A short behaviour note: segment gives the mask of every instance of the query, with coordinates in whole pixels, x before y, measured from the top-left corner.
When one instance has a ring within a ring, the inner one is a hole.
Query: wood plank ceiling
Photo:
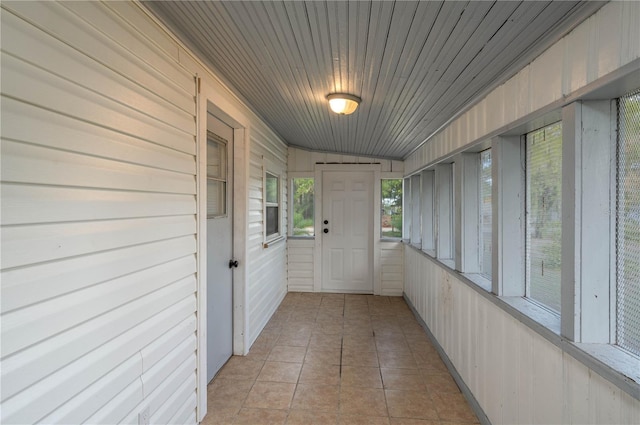
[[[312,150],[397,159],[403,158],[425,141],[449,120],[513,74],[560,37],[599,8],[605,2],[539,1],[455,1],[449,2],[413,1],[143,1],[144,5],[154,13],[246,100],[263,119],[289,144]],[[326,95],[334,92],[346,92],[361,97],[362,103],[354,114],[342,117],[329,111]]]

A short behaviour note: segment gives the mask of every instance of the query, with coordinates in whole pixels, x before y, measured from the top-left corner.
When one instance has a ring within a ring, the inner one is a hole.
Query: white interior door
[[[233,129],[209,113],[207,119],[207,382],[211,381],[231,356],[233,348],[233,269],[230,264],[233,255],[232,234],[233,222],[232,218],[233,164]]]
[[[322,181],[322,226],[320,232],[322,239],[322,290],[326,292],[344,292],[373,293],[373,257],[372,253],[373,231],[373,191],[374,173],[369,171],[361,172],[324,171]]]

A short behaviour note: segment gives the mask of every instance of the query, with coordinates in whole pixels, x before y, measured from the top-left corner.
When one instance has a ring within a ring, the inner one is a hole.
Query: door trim
[[[372,246],[373,252],[373,291],[374,295],[381,295],[380,258],[380,228],[379,224],[381,219],[379,206],[381,201],[381,185],[380,181],[381,173],[381,164],[316,164],[314,170],[314,180],[315,206],[314,210],[315,220],[315,229],[322,229],[322,183],[323,173],[329,171],[338,171],[342,172],[357,171],[372,171],[374,180],[373,185],[373,220],[374,224],[373,233],[373,242]],[[319,234],[315,237],[314,256],[314,292],[322,292],[322,238]]]
[[[197,421],[202,421],[207,412],[207,328],[206,305],[207,269],[206,265],[207,249],[206,178],[207,116],[209,112],[234,129],[233,167],[233,223],[232,240],[234,257],[241,265],[233,271],[233,355],[247,355],[248,344],[246,328],[247,324],[246,297],[246,273],[245,260],[247,256],[246,236],[248,232],[248,222],[247,217],[250,126],[250,119],[239,110],[239,105],[229,100],[230,94],[224,87],[209,78],[201,79],[196,76],[197,132],[196,143],[196,173],[197,177],[196,188],[196,232],[197,242],[196,251],[197,273],[197,324]]]

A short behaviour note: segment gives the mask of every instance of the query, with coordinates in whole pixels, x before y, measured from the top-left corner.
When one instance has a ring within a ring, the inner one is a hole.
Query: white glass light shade
[[[331,110],[336,113],[346,115],[353,113],[357,108],[361,99],[356,96],[347,94],[339,93],[327,95]]]

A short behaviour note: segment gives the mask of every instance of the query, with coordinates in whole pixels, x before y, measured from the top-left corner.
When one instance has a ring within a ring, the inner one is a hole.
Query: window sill
[[[290,240],[315,240],[315,236],[303,236],[297,235],[295,236],[288,236],[287,239]]]
[[[279,242],[286,240],[285,236],[280,235],[271,239],[265,240],[263,243],[263,248],[268,248],[273,245]]]
[[[490,279],[483,275],[476,273],[463,273],[462,275],[475,284],[481,288],[488,292],[492,292],[492,283]]]
[[[384,242],[394,242],[401,243],[404,241],[400,238],[383,237],[379,239],[381,240],[379,241]]]

